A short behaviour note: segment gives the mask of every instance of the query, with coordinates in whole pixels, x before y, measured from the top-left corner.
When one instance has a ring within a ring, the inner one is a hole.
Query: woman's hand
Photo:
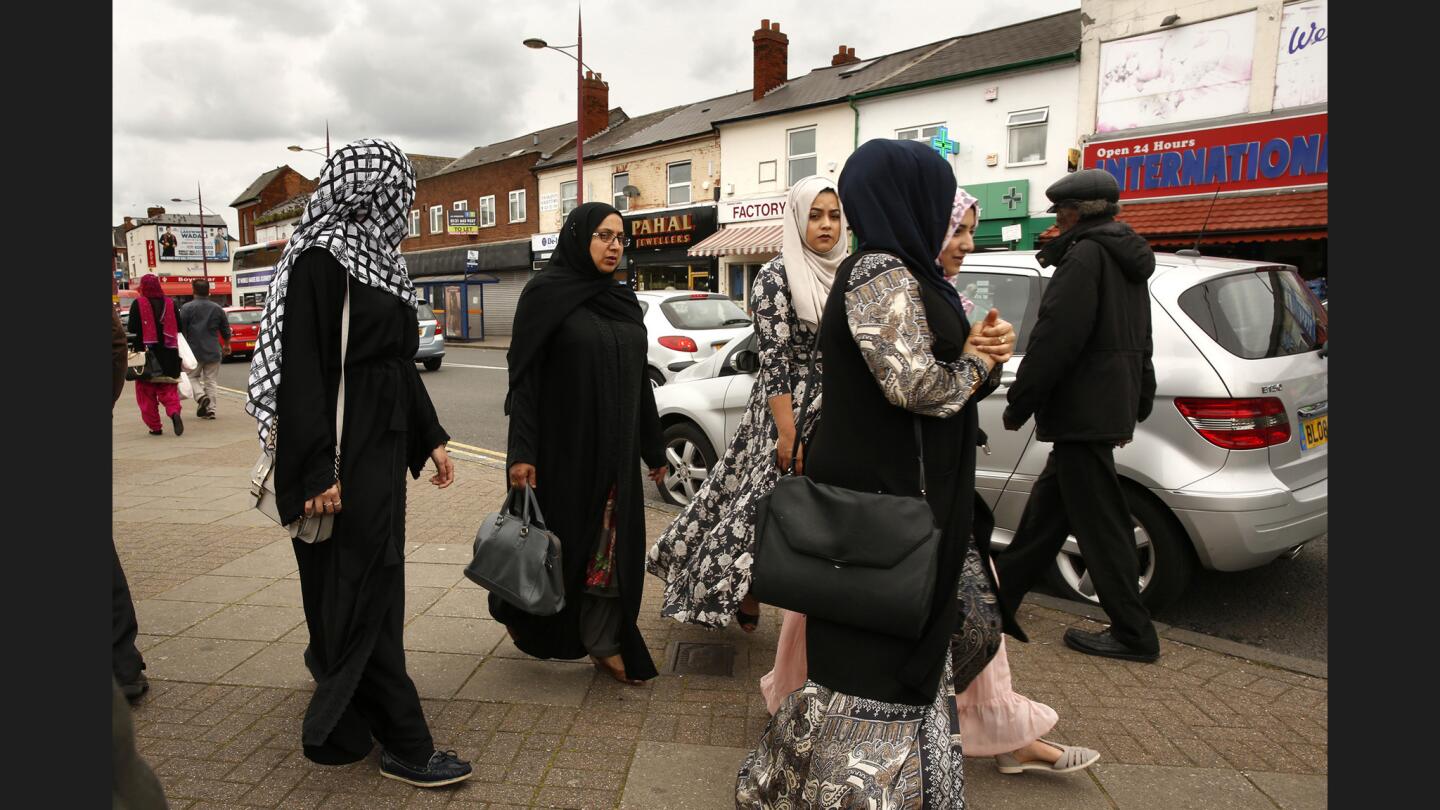
[[[431,459],[435,462],[436,474],[429,479],[431,483],[440,488],[447,488],[454,481],[454,473],[453,464],[448,455],[446,447],[443,443],[431,452]]]
[[[536,470],[533,465],[526,463],[516,463],[509,468],[509,479],[511,488],[519,488],[528,484],[532,489],[537,488],[536,479]]]
[[[304,515],[308,517],[329,514],[338,514],[341,510],[340,485],[338,481],[333,485],[316,497],[307,500],[304,506]]]
[[[782,473],[790,468],[792,457],[792,452],[799,452],[794,456],[795,474],[803,474],[803,463],[804,449],[803,443],[797,447],[795,440],[795,434],[793,429],[789,431],[781,431],[777,437],[776,452],[777,464]]]
[[[999,364],[1006,362],[1012,357],[1016,340],[1016,335],[1013,325],[1009,322],[1000,318],[999,309],[991,308],[985,319],[971,327],[970,339],[967,345],[972,344],[982,358],[987,355]]]
[[[657,484],[663,486],[665,478],[669,471],[669,468],[666,464],[659,467],[649,469],[647,476],[649,478]]]

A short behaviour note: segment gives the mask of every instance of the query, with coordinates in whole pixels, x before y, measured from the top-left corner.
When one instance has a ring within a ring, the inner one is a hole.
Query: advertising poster
[[[479,231],[477,212],[473,211],[452,211],[448,213],[447,232],[451,235],[478,235]]]
[[[1253,11],[1215,20],[1183,26],[1101,44],[1097,120],[1098,133],[1233,115],[1248,112],[1257,13]]]
[[[202,262],[202,248],[204,260],[229,261],[227,228],[211,226],[206,227],[173,225],[156,225],[159,261]]]
[[[1303,2],[1289,4],[1284,7],[1280,44],[1278,53],[1275,92],[1273,106],[1278,109],[1325,103],[1328,98],[1327,88],[1328,30],[1327,0],[1307,0]]]

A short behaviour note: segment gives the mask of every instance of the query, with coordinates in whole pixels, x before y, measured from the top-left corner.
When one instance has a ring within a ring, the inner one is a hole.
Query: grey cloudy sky
[[[576,0],[525,3],[488,0],[130,0],[114,5],[112,222],[160,203],[173,212],[194,210],[193,203],[171,203],[172,197],[193,198],[198,181],[207,207],[236,225],[235,211],[227,205],[263,172],[285,163],[313,179],[324,161],[319,155],[286,152],[287,144],[322,148],[327,118],[333,147],[360,137],[388,137],[407,152],[458,157],[471,148],[575,119],[574,62],[555,52],[526,49],[520,40],[538,36],[557,46],[574,43]],[[750,88],[752,76],[752,34],[763,17],[779,22],[789,38],[789,76],[826,65],[841,42],[865,58],[1079,7],[1079,0],[982,0],[970,3],[857,0],[730,0],[691,2],[672,0],[589,0],[584,3],[585,63],[602,72],[610,87],[610,103],[633,115]]]

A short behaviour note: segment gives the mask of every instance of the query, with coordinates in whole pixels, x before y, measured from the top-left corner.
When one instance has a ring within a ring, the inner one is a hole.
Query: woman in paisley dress
[[[759,606],[749,594],[755,507],[790,463],[797,422],[805,426],[806,440],[813,431],[820,402],[820,392],[815,392],[808,417],[798,413],[808,390],[819,384],[820,365],[817,359],[813,378],[808,365],[818,322],[837,267],[848,254],[844,219],[834,181],[813,175],[797,181],[789,191],[783,221],[782,253],[760,269],[751,291],[760,368],[746,411],[728,448],[691,501],[648,551],[647,569],[666,583],[661,615],[680,621],[723,629],[734,616],[748,633],[753,631],[759,618]],[[795,460],[797,469],[803,469],[803,456]]]
[[[993,524],[986,509],[978,508],[974,485],[978,422],[975,403],[998,387],[1001,366],[1013,348],[1013,328],[993,311],[971,328],[956,291],[935,265],[949,225],[956,186],[952,169],[932,150],[916,142],[872,139],[851,155],[838,182],[842,202],[862,249],[839,268],[821,322],[819,343],[824,355],[825,416],[807,449],[807,475],[815,481],[861,491],[923,494],[943,536],[934,571],[932,607],[917,639],[901,638],[807,616],[805,626],[808,681],[784,698],[737,777],[736,808],[798,808],[907,810],[964,808],[962,760],[955,719],[951,638],[978,628],[973,647],[983,647],[998,629],[1023,637],[1023,632],[1001,607],[967,626],[955,600],[963,564],[971,545],[986,553]],[[919,422],[927,486],[922,491],[916,470],[914,425]]]

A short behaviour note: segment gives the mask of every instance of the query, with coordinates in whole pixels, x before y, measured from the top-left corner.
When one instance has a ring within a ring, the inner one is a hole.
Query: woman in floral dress
[[[745,413],[727,450],[689,504],[649,550],[647,569],[666,582],[662,615],[684,622],[723,629],[736,616],[745,630],[753,631],[759,618],[759,605],[749,596],[755,508],[758,500],[772,489],[783,468],[789,467],[797,422],[804,425],[807,439],[814,428],[821,398],[817,390],[805,419],[798,412],[809,388],[819,385],[819,358],[812,373],[809,364],[817,324],[836,269],[848,254],[844,220],[834,182],[814,175],[797,181],[789,191],[783,221],[782,253],[761,268],[753,285],[752,300],[761,370]],[[803,469],[803,453],[796,466]]]

